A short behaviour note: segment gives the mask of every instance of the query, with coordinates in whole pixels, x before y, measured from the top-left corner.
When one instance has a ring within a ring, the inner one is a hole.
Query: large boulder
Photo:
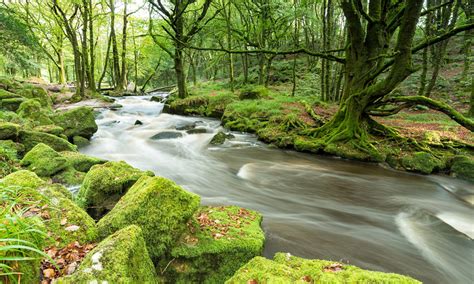
[[[19,141],[25,146],[25,150],[28,151],[32,149],[35,146],[40,143],[44,143],[52,148],[56,151],[76,151],[77,147],[66,140],[57,136],[50,134],[42,132],[32,131],[25,131],[23,130],[19,132]]]
[[[262,254],[265,241],[264,233],[260,226],[263,217],[257,212],[234,206],[220,207],[203,207],[196,213],[188,224],[187,230],[173,248],[170,256],[173,260],[166,270],[166,282],[175,283],[220,283],[229,278],[242,266],[255,257]],[[167,266],[169,261],[167,260],[160,263],[162,271]]]
[[[79,107],[74,109],[68,110],[64,112],[56,114],[53,118],[55,124],[60,126],[64,129],[64,133],[67,137],[71,139],[75,136],[80,136],[85,138],[90,139],[93,135],[98,129],[95,119],[94,113],[92,108],[86,107]]]
[[[21,165],[28,168],[29,170],[34,172],[38,175],[44,177],[49,177],[55,174],[64,169],[68,166],[67,160],[63,157],[57,152],[46,144],[42,143],[38,144],[31,150],[25,155],[21,161]]]
[[[111,209],[133,184],[143,175],[153,176],[153,172],[144,172],[131,166],[121,160],[120,162],[108,162],[104,164],[92,166],[86,175],[77,197],[77,201],[82,207],[87,209],[90,214],[95,218],[99,218]],[[87,168],[87,164],[81,165],[77,163],[75,165],[83,170]]]
[[[19,107],[17,111],[18,114],[21,118],[29,120],[33,125],[49,125],[53,124],[53,123],[48,112],[50,110],[40,104],[40,102],[34,99],[30,99],[23,102]]]
[[[101,242],[90,252],[85,257],[76,272],[71,275],[58,279],[56,283],[60,284],[75,283],[158,283],[158,278],[153,263],[149,257],[145,242],[142,235],[142,230],[137,226],[132,225],[124,228],[118,231]]]
[[[19,125],[7,122],[0,122],[0,140],[3,140],[14,139],[17,137],[19,130],[20,126]]]
[[[22,97],[16,97],[14,98],[7,98],[0,100],[0,109],[2,109],[10,111],[17,111],[22,103],[28,100]]]
[[[121,229],[133,224],[141,227],[144,235],[148,250],[152,259],[156,261],[176,242],[187,227],[187,223],[199,206],[200,201],[200,197],[184,190],[172,181],[162,177],[154,177],[142,176],[128,191],[120,200],[111,211],[98,222],[98,227],[102,238],[105,237]]]
[[[107,161],[99,158],[93,157],[76,152],[69,151],[65,151],[60,153],[63,157],[67,159],[69,165],[71,166],[78,171],[83,172],[88,172],[91,168],[92,166],[106,163]]]
[[[52,105],[52,101],[47,92],[44,88],[38,86],[30,85],[23,85],[22,87],[14,91],[18,94],[25,98],[37,100],[43,107],[48,107]]]
[[[389,273],[369,271],[353,266],[331,261],[319,260],[310,260],[297,257],[282,253],[277,253],[272,261],[262,257],[256,257],[239,269],[232,278],[225,282],[226,284],[255,283],[273,283],[277,284],[294,283],[394,283],[415,284],[422,283],[407,276]]]

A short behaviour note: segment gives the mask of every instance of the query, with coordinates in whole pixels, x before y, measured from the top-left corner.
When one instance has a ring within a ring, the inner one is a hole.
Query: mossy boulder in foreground
[[[19,125],[7,122],[0,122],[0,140],[2,140],[13,139],[17,137],[20,125],[19,127]]]
[[[15,172],[8,175],[1,180],[2,183],[6,186],[16,186],[34,188],[36,189],[40,186],[45,184],[45,181],[44,181],[38,177],[35,173],[27,170],[22,170]]]
[[[128,191],[108,214],[103,217],[97,224],[102,238],[130,225],[137,225],[141,227],[151,258],[155,261],[163,255],[179,238],[185,230],[188,221],[199,206],[200,201],[200,197],[192,193],[187,192],[173,182],[165,178],[142,176]]]
[[[99,218],[112,208],[115,204],[142,175],[153,176],[153,172],[144,172],[129,165],[123,161],[117,162],[112,161],[101,165],[96,165],[90,168],[90,170],[86,175],[77,197],[77,202],[84,208],[89,208],[89,213],[93,216]],[[73,159],[75,167],[85,171],[89,165],[85,159],[78,156]],[[72,157],[72,154],[65,154]],[[81,159],[84,163],[80,163]],[[90,160],[88,162],[94,162]]]
[[[91,168],[92,166],[106,163],[107,161],[102,159],[90,156],[85,155],[78,152],[66,151],[60,153],[63,157],[67,159],[69,165],[71,166],[78,171],[83,172],[88,172]]]
[[[56,283],[148,283],[158,283],[155,268],[149,256],[142,234],[142,230],[137,226],[132,225],[118,231],[104,240],[86,256],[75,273],[69,276],[58,279]]]
[[[21,161],[21,165],[36,173],[38,175],[44,177],[49,177],[53,175],[67,167],[67,160],[63,157],[57,152],[53,149],[47,145],[41,143],[36,145],[33,149],[28,152]]]
[[[418,283],[422,283],[410,277],[396,274],[368,271],[354,266],[342,264],[336,262],[321,260],[310,260],[297,257],[282,253],[277,253],[272,261],[262,257],[256,257],[244,266],[240,268],[232,278],[224,283],[229,284],[252,283],[269,283],[276,284],[299,283],[395,283],[399,284]]]
[[[445,167],[445,163],[441,160],[435,157],[431,154],[426,152],[417,152],[402,158],[401,163],[404,168],[409,171],[413,171],[418,172],[425,174],[429,174],[435,171]]]
[[[79,107],[55,115],[53,119],[56,125],[61,126],[64,130],[65,135],[72,140],[74,136],[80,136],[85,138],[90,139],[93,135],[98,129],[95,119],[94,113],[92,108],[86,107]]]
[[[173,260],[165,272],[166,282],[173,283],[220,283],[229,278],[242,266],[254,257],[262,254],[265,240],[264,234],[260,226],[262,219],[261,215],[257,212],[234,206],[222,206],[220,207],[203,207],[195,214],[188,224],[188,228],[171,252],[170,256]],[[168,261],[161,261],[160,266],[163,271]]]

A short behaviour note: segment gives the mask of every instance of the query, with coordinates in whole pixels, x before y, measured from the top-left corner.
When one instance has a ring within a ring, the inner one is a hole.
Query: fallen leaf
[[[72,225],[67,227],[64,229],[67,231],[73,232],[76,231],[80,229],[80,227],[76,225]]]
[[[248,280],[247,283],[248,284],[258,284],[258,281],[254,279],[250,279],[252,280]]]
[[[67,224],[67,218],[63,218],[62,220],[61,218],[60,225],[63,226]]]
[[[43,270],[43,276],[46,278],[54,278],[56,275],[56,273],[54,269],[50,268]]]
[[[342,270],[343,270],[343,264],[339,263],[334,263],[330,265],[329,265],[325,267],[324,267],[323,271],[326,272],[338,272]]]

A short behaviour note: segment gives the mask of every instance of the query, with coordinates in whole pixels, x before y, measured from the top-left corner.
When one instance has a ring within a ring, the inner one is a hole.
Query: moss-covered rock
[[[28,152],[21,161],[21,165],[28,168],[29,170],[34,172],[38,175],[44,177],[49,177],[64,169],[68,166],[67,160],[58,153],[53,149],[47,145],[41,143],[36,145],[33,149]]]
[[[25,146],[25,150],[28,151],[32,149],[35,146],[40,143],[44,143],[52,148],[56,151],[76,151],[77,147],[66,140],[57,136],[50,134],[41,132],[33,131],[25,131],[23,130],[19,132],[19,141]]]
[[[68,160],[68,164],[73,167],[78,171],[83,172],[88,172],[91,168],[92,166],[106,163],[107,161],[102,159],[82,154],[78,152],[66,151],[60,153],[62,156]],[[136,171],[136,170],[132,168],[133,170],[131,171]]]
[[[275,284],[298,283],[406,283],[422,283],[412,278],[397,274],[369,271],[353,266],[330,261],[320,260],[310,260],[297,257],[282,253],[277,253],[273,261],[262,257],[256,257],[237,271],[237,272],[232,278],[225,282],[226,284],[249,283],[270,283]]]
[[[21,118],[29,120],[33,125],[49,125],[54,124],[50,117],[50,110],[40,104],[40,102],[34,99],[30,99],[23,102],[19,107],[17,111],[18,114]]]
[[[69,166],[63,170],[52,176],[52,180],[53,182],[62,184],[68,186],[77,186],[82,184],[84,180],[86,173],[78,171],[74,168],[70,166]]]
[[[235,136],[229,133],[230,134],[227,134],[221,131],[220,131],[211,139],[210,144],[213,145],[222,145],[227,139],[231,139],[236,137]]]
[[[256,212],[233,206],[221,207],[204,207],[196,213],[188,224],[188,230],[182,235],[180,240],[171,251],[171,256],[173,260],[166,271],[166,282],[175,283],[222,283],[225,279],[229,279],[238,269],[254,257],[262,254],[265,240],[264,234],[260,226],[262,219],[261,215]],[[162,271],[169,261],[162,261]]]
[[[35,173],[27,170],[21,170],[16,172],[12,173],[5,177],[1,180],[0,181],[2,183],[6,186],[17,186],[29,188],[37,188],[40,186],[45,184],[45,181],[44,181],[38,177]]]
[[[0,122],[0,140],[3,140],[14,139],[17,137],[19,130],[20,126],[19,125],[7,122]]]
[[[71,139],[75,136],[80,136],[85,138],[90,139],[93,135],[98,129],[95,119],[94,113],[92,108],[86,107],[81,107],[73,109],[60,113],[56,114],[53,119],[57,125],[61,126],[64,130],[64,134]]]
[[[74,145],[76,145],[78,147],[83,147],[89,145],[90,143],[88,139],[80,136],[74,136],[72,140]]]
[[[78,193],[77,201],[83,208],[87,208],[89,213],[95,218],[99,218],[112,208],[115,204],[138,179],[144,175],[153,176],[153,172],[144,172],[129,165],[122,161],[120,162],[108,162],[104,164],[92,166],[86,175],[83,183]],[[82,166],[79,160],[82,157],[77,157],[76,166],[84,170],[90,165],[84,158]]]
[[[160,177],[154,177],[142,176],[128,191],[120,200],[111,211],[98,222],[98,226],[101,236],[104,237],[118,230],[133,224],[141,227],[143,231],[144,236],[151,258],[156,261],[177,241],[186,228],[186,224],[196,210],[199,206],[200,199],[197,195],[187,192],[170,180]]]
[[[6,99],[17,98],[22,97],[16,94],[0,88],[0,100]]]
[[[38,126],[33,129],[34,131],[48,133],[57,136],[59,136],[63,134],[64,130],[62,127],[54,125],[41,125],[39,126]]]
[[[258,85],[260,86],[249,86],[242,88],[239,95],[239,99],[244,100],[249,99],[251,100],[263,98],[268,96],[269,95],[269,91],[266,87],[262,86]]]
[[[154,267],[147,250],[142,234],[142,230],[137,226],[132,225],[124,228],[118,231],[104,240],[85,257],[77,271],[72,275],[58,279],[56,283],[60,284],[75,283],[158,283],[158,278]]]
[[[471,182],[474,182],[474,160],[472,157],[464,156],[457,156],[453,158],[452,163],[451,170],[451,174],[456,177],[467,180]]]
[[[30,99],[33,99],[37,101],[44,107],[48,107],[52,105],[52,101],[47,92],[45,89],[39,86],[29,85],[23,85],[23,86],[15,91],[15,92],[23,97]]]
[[[401,163],[406,170],[418,172],[425,174],[429,174],[437,170],[441,169],[445,167],[445,163],[441,160],[435,157],[431,154],[426,152],[415,152],[417,153],[410,154],[402,158]]]

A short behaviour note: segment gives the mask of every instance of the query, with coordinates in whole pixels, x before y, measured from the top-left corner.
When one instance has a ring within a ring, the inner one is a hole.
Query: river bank
[[[327,122],[337,110],[337,106],[321,102],[316,97],[293,97],[277,90],[270,90],[260,86],[247,86],[232,92],[219,83],[203,83],[190,89],[191,96],[182,100],[172,95],[166,102],[165,111],[173,114],[206,116],[220,119],[226,128],[237,131],[255,133],[260,140],[284,149],[293,149],[298,151],[332,155],[344,158],[385,164],[395,169],[427,174],[434,173],[444,173],[474,182],[474,166],[473,151],[474,135],[468,130],[454,124],[448,118],[434,112],[423,113],[424,109],[410,113],[405,112],[391,119],[379,119],[379,122],[396,128],[402,140],[393,140],[379,133],[372,133],[372,143],[376,151],[366,152],[348,143],[334,143],[322,148],[311,135],[312,131]]]
[[[101,111],[96,124],[92,110],[84,106],[66,111],[54,111],[48,100],[41,100],[43,92],[35,88],[29,100],[20,94],[18,86],[3,93],[21,101],[16,112],[2,110],[2,169],[6,169],[2,176],[2,218],[11,221],[3,223],[8,232],[21,231],[20,238],[10,244],[26,241],[44,251],[47,255],[32,255],[22,250],[22,255],[33,258],[23,262],[19,259],[8,262],[15,275],[27,282],[41,277],[46,281],[71,274],[59,283],[72,283],[86,279],[117,281],[121,279],[140,279],[147,282],[202,281],[215,278],[218,283],[228,279],[249,260],[262,253],[264,242],[260,213],[253,210],[256,206],[250,202],[243,208],[242,192],[237,190],[242,181],[228,183],[223,178],[219,187],[234,189],[234,196],[228,196],[225,201],[205,195],[216,191],[204,184],[188,185],[178,178],[189,176],[198,168],[188,162],[190,156],[204,165],[211,161],[202,156],[191,156],[208,142],[217,131],[219,123],[204,121],[204,129],[215,127],[211,133],[183,134],[184,138],[197,139],[205,144],[183,144],[188,159],[180,160],[180,152],[161,155],[148,155],[146,145],[150,143],[164,149],[181,145],[174,140],[149,141],[150,137],[164,129],[158,123],[168,115],[158,115],[163,105],[138,98],[119,102],[124,108]],[[228,283],[245,283],[253,279],[259,283],[269,279],[287,281],[306,279],[325,281],[351,281],[366,280],[416,283],[413,279],[397,275],[363,271],[345,262],[307,261],[285,255],[274,260],[272,270],[266,273],[251,270],[263,261],[258,258],[239,271]],[[236,176],[253,184],[252,171],[241,166]],[[155,177],[155,173],[167,176],[172,170],[177,176],[176,180],[183,188],[166,178]],[[391,264],[373,264],[363,266],[388,271]],[[146,135],[147,141],[136,143],[131,138],[140,133]],[[201,206],[200,197],[193,193],[198,185],[204,198]],[[251,150],[253,145],[244,138],[243,149]],[[318,230],[334,222],[327,220],[314,228]],[[281,193],[295,187],[283,182]],[[73,195],[63,186],[78,189],[78,193]],[[206,179],[213,174],[203,172],[199,180]],[[177,121],[170,120],[168,127],[177,128]],[[139,153],[135,158],[142,163],[137,169],[133,153]],[[43,262],[40,270],[40,260],[50,258],[55,261]],[[147,171],[159,159],[158,168]],[[401,217],[401,225],[413,216]],[[168,168],[164,165],[175,163],[178,168]],[[296,271],[282,274],[289,266]],[[302,227],[292,233],[304,232],[306,228]],[[290,243],[295,241],[290,233],[287,239]],[[111,127],[116,134],[106,135]],[[321,247],[328,251],[334,249],[326,245]],[[74,142],[83,148],[80,154]],[[230,159],[229,151],[221,159]],[[261,210],[265,216],[271,216],[267,210]],[[343,255],[353,255],[342,248]],[[110,149],[100,155],[102,147]],[[323,198],[324,192],[314,194]],[[97,158],[90,155],[97,150]],[[304,218],[303,214],[291,222]],[[136,124],[138,115],[142,124]],[[132,135],[120,137],[117,133]],[[314,183],[308,174],[308,183]],[[239,146],[230,150],[242,150]],[[36,232],[28,237],[33,228]],[[118,162],[122,159],[132,163]],[[285,246],[272,247],[279,250]],[[310,207],[305,212],[314,212]],[[219,270],[215,267],[217,258]],[[312,231],[308,236],[316,236]],[[311,242],[304,246],[312,247]],[[401,272],[407,269],[396,268]],[[230,206],[237,203],[240,207]],[[289,195],[286,202],[292,199]]]

